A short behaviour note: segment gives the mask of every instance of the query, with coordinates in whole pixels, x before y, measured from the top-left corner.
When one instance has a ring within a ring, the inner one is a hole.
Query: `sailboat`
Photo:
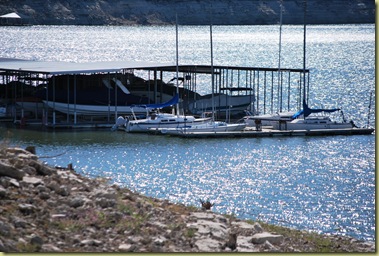
[[[160,110],[164,108],[172,106],[178,104],[179,99],[179,95],[177,93],[172,99],[167,102],[160,104],[151,104],[131,106],[133,119],[125,118],[123,122],[123,117],[119,117],[117,121],[118,126],[125,126],[125,130],[128,132],[148,132],[152,130],[156,130],[170,128],[176,128],[185,126],[191,124],[197,124],[207,122],[209,122],[210,118],[196,118],[193,116],[181,115],[169,113],[161,113]],[[133,109],[134,107],[146,109],[146,117],[141,119],[140,119],[134,114]]]
[[[273,128],[280,130],[308,130],[331,129],[344,129],[349,128],[349,129],[357,127],[352,120],[348,123],[346,120],[341,109],[337,108],[331,109],[313,109],[309,108],[306,102],[305,87],[303,91],[303,109],[299,111],[292,116],[293,121],[282,121],[276,122]],[[304,12],[304,24],[303,47],[303,67],[304,73],[303,80],[304,78],[303,85],[305,86],[305,80],[306,58],[306,15],[307,1],[305,1]],[[329,116],[323,115],[309,115],[316,113],[332,113],[337,111],[341,111],[343,122],[332,121]]]
[[[341,109],[340,108],[326,109],[315,109],[309,108],[304,98],[303,103],[303,109],[299,111],[292,116],[293,120],[289,122],[276,122],[273,127],[274,129],[281,130],[308,130],[331,129],[341,129],[352,128],[357,127],[352,120],[348,122],[346,120]],[[332,121],[330,117],[324,114],[327,113],[331,113],[340,111],[342,116],[343,122]],[[323,113],[323,115],[310,115],[316,113]]]
[[[245,129],[247,123],[238,123],[232,124],[221,121],[216,121],[214,116],[215,112],[215,107],[214,84],[214,80],[213,57],[213,53],[212,30],[212,21],[210,27],[210,34],[211,56],[211,62],[212,96],[211,98],[212,102],[212,113],[211,111],[212,116],[210,122],[204,122],[200,124],[195,124],[195,123],[181,127],[162,129],[160,130],[162,134],[183,134],[201,132],[220,132],[237,131],[241,131]]]
[[[190,115],[180,115],[179,102],[179,90],[178,79],[176,79],[176,93],[172,99],[162,104],[152,104],[140,105],[132,106],[132,114],[133,120],[125,119],[124,125],[127,132],[148,132],[154,130],[166,129],[171,128],[180,128],[189,125],[195,124],[197,125],[206,123],[210,121],[210,118],[196,118]],[[146,109],[146,118],[140,119],[134,114],[133,109],[135,107],[140,108],[142,107]],[[176,77],[178,78],[179,69],[178,66],[178,22],[176,22]],[[176,114],[172,113],[161,113],[160,110],[166,107],[171,107],[176,105]],[[118,123],[122,125],[123,120],[119,117]]]

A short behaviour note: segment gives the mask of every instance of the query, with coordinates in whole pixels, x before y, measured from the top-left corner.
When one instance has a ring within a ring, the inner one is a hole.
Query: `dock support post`
[[[74,76],[74,122],[75,126],[77,123],[77,119],[76,106],[76,93],[77,87],[76,89],[77,85],[76,74]]]

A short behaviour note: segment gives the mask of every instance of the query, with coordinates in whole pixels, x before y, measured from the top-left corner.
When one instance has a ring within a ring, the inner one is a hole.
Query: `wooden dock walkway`
[[[268,137],[291,136],[321,136],[344,135],[366,135],[373,134],[375,129],[371,128],[348,128],[346,129],[333,129],[311,130],[282,130],[262,129],[262,131],[248,130],[241,131],[223,132],[186,132],[175,134],[171,134],[167,136],[181,137],[186,138],[247,138]]]

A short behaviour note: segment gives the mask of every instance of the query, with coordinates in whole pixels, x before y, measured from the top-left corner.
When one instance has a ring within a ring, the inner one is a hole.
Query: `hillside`
[[[279,24],[280,0],[224,0],[218,1],[202,0],[85,0],[81,1],[73,0],[1,0],[0,5],[1,15],[11,12],[17,12],[23,19],[23,23],[43,25],[153,25],[174,24],[177,16],[179,25],[209,25],[212,16],[212,23],[216,25],[246,25]],[[375,23],[375,0],[329,0],[307,0],[307,24],[340,24]],[[304,0],[283,0],[283,24],[304,24]]]

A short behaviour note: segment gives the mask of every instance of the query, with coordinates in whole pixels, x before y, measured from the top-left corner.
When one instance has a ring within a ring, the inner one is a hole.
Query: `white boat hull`
[[[182,134],[196,132],[220,132],[237,131],[241,131],[245,129],[246,125],[245,123],[231,124],[230,124],[223,122],[210,122],[208,123],[196,125],[192,125],[179,128],[163,129],[160,130],[162,134]]]
[[[128,115],[132,114],[131,106],[112,106],[96,105],[92,105],[70,104],[57,102],[47,101],[42,101],[46,104],[51,108],[63,113],[68,114],[74,115],[74,114],[78,115],[97,116],[105,116],[109,114],[122,115]],[[146,109],[142,107],[133,107],[134,113],[139,114],[146,114]]]
[[[195,118],[192,116],[187,116],[162,113],[163,114],[157,114],[153,119],[151,115],[146,119],[126,121],[126,132],[148,132],[155,129],[156,130],[169,128],[173,128],[182,127],[194,124],[201,124],[209,122],[211,120],[208,118]]]
[[[307,119],[296,119],[290,122],[277,122],[273,127],[274,129],[281,130],[310,130],[339,129],[354,128],[354,127],[353,123],[349,122],[336,122],[332,121],[328,118],[311,118]]]

